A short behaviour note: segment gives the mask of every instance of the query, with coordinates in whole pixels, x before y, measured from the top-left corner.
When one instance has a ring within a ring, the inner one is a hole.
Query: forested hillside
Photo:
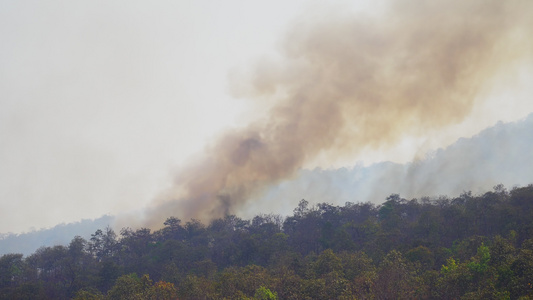
[[[368,166],[356,165],[347,168],[331,169],[302,169],[295,178],[287,180],[269,188],[263,197],[257,201],[251,201],[249,211],[256,211],[258,204],[266,211],[272,211],[270,202],[282,199],[288,199],[281,207],[287,207],[287,213],[297,204],[299,199],[304,198],[311,202],[323,201],[340,204],[350,201],[381,203],[389,194],[396,193],[409,198],[426,196],[457,195],[464,191],[472,191],[476,194],[484,192],[501,183],[507,186],[519,185],[523,186],[528,185],[533,177],[533,126],[533,113],[522,120],[508,123],[498,123],[494,126],[486,129],[469,138],[462,138],[447,147],[430,152],[423,158],[407,163],[380,162]],[[280,207],[273,211],[283,211]]]
[[[66,224],[60,224],[53,227],[54,228],[37,230],[25,233],[17,234],[10,233],[0,237],[0,255],[11,253],[20,253],[28,255],[34,252],[40,247],[44,246],[63,245],[67,245],[74,236],[89,237],[99,228],[103,228],[114,221],[114,217],[107,215],[102,216],[102,217],[92,220],[85,219],[78,222]]]
[[[300,199],[304,198],[312,203],[323,201],[340,205],[348,201],[382,203],[390,193],[398,193],[409,198],[427,195],[457,195],[465,190],[472,190],[475,194],[482,193],[498,183],[502,183],[508,186],[516,185],[527,185],[533,177],[533,170],[530,166],[533,160],[533,113],[521,121],[507,123],[500,123],[479,133],[471,138],[463,138],[446,148],[437,150],[425,159],[419,161],[403,164],[388,162],[377,163],[368,166],[356,165],[348,168],[301,170],[296,178],[282,182],[269,188],[262,197],[249,201],[241,212],[248,217],[253,217],[253,212],[261,211],[278,213],[284,216],[289,215]],[[67,245],[76,234],[87,239],[96,230],[114,222],[116,216],[103,216],[94,220],[83,220],[77,223],[61,224],[49,229],[43,229],[27,233],[0,235],[0,255],[14,252],[29,255],[41,246],[51,246],[55,244]]]
[[[303,199],[292,215],[284,219],[275,215],[259,215],[248,221],[232,215],[204,224],[195,220],[184,222],[169,216],[161,230],[123,228],[118,234],[109,228],[96,231],[88,241],[76,236],[68,246],[43,247],[28,257],[18,254],[8,254],[0,257],[0,299],[297,299],[533,299],[533,185],[507,190],[499,184],[493,191],[478,195],[466,193],[454,198],[441,197],[405,200],[398,195],[390,195],[382,205],[367,203],[346,203],[343,207],[324,203],[313,206]]]

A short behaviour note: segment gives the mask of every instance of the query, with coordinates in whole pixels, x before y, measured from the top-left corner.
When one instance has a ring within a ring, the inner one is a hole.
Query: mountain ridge
[[[263,196],[246,207],[242,214],[250,213],[254,215],[258,211],[280,213],[287,216],[303,197],[312,203],[327,202],[338,204],[349,202],[371,202],[377,204],[382,203],[390,194],[399,194],[406,198],[435,197],[442,195],[457,195],[469,191],[479,193],[488,190],[499,184],[510,187],[530,184],[533,180],[533,139],[533,113],[521,120],[507,123],[500,122],[469,138],[461,138],[447,147],[435,150],[426,158],[418,161],[402,164],[387,161],[376,163],[366,167],[359,165],[334,169],[325,169],[301,170],[296,179],[284,181],[268,190]],[[53,228],[18,234],[6,233],[0,240],[0,255],[8,253],[21,253],[28,256],[41,246],[67,245],[76,234],[88,239],[98,229],[104,228],[113,224],[115,217],[107,215],[96,219],[58,225]],[[278,209],[273,211],[273,205]]]

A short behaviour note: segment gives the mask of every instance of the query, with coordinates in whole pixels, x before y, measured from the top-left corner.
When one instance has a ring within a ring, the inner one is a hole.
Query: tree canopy
[[[369,203],[346,203],[343,207],[321,202],[313,206],[303,199],[290,217],[260,214],[248,221],[232,215],[204,224],[197,220],[182,221],[170,215],[160,230],[123,228],[118,234],[109,227],[96,231],[88,241],[78,236],[67,246],[43,247],[25,258],[22,254],[7,254],[0,257],[0,299],[360,299],[533,299],[533,185],[507,190],[501,185],[481,195],[466,193],[454,198],[442,197],[404,200],[400,195],[391,195],[380,206]]]

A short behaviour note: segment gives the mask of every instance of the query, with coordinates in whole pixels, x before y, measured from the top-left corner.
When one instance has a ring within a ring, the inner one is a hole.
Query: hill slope
[[[285,181],[269,190],[264,197],[250,204],[245,210],[253,213],[257,211],[271,211],[286,214],[303,198],[311,202],[326,202],[340,204],[347,202],[363,202],[382,203],[389,194],[397,193],[407,198],[418,198],[426,196],[457,195],[466,191],[471,191],[475,194],[488,190],[499,183],[509,187],[527,185],[533,181],[533,122],[533,113],[521,121],[509,123],[499,123],[470,138],[462,138],[445,149],[439,149],[422,160],[406,164],[384,162],[367,166],[356,166],[352,168],[301,170],[299,176],[293,180]]]

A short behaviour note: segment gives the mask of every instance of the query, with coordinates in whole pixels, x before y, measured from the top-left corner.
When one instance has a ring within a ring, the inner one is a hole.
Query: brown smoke
[[[150,209],[146,226],[161,226],[163,219],[171,215],[183,218],[213,219],[231,213],[249,199],[271,185],[293,175],[306,162],[324,154],[333,157],[352,155],[362,148],[382,147],[393,144],[407,134],[423,135],[427,130],[439,128],[462,121],[470,112],[487,82],[496,75],[506,71],[508,66],[531,56],[533,1],[469,0],[436,1],[402,0],[392,2],[389,11],[375,19],[342,13],[322,15],[320,20],[309,18],[297,23],[286,37],[283,63],[256,72],[249,84],[249,98],[276,98],[276,102],[264,118],[244,128],[225,133],[206,152],[204,158],[181,170],[172,189]]]

